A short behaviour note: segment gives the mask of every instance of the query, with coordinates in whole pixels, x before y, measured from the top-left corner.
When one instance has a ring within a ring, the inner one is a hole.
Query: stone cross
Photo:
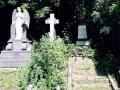
[[[59,24],[59,20],[54,17],[54,13],[51,13],[50,16],[51,17],[46,20],[45,21],[46,24],[50,24],[50,31],[49,36],[50,34],[50,38],[53,42],[54,38],[54,24]]]

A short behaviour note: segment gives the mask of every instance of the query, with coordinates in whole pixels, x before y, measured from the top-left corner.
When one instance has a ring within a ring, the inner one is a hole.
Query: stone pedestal
[[[0,61],[0,67],[5,68],[15,68],[25,66],[23,65],[27,64],[27,62],[31,57],[31,49],[32,47],[30,43],[32,43],[28,40],[9,40],[8,43],[7,47],[6,45],[6,50],[2,51],[1,50]]]
[[[28,39],[22,40],[14,40],[10,39],[8,42],[8,45],[6,47],[6,51],[18,51],[25,50],[30,51],[32,46],[31,45],[31,41],[27,40]]]
[[[0,67],[5,68],[12,68],[21,67],[25,65],[26,63],[27,65],[27,61],[30,59],[31,55],[31,51],[2,51],[1,54],[0,63]]]
[[[25,66],[23,65],[27,64],[27,62],[31,57],[31,47],[32,49],[31,43],[28,39],[16,40],[11,38],[8,42],[8,43],[5,50],[3,51],[1,51],[0,60],[0,67],[5,68],[15,68]]]
[[[84,46],[85,45],[89,45],[89,41],[87,40],[87,36],[86,25],[79,25],[78,28],[78,40],[76,41],[76,45]]]

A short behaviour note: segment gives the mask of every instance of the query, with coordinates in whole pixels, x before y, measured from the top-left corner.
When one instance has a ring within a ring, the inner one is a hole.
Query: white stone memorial
[[[50,24],[50,31],[49,35],[51,40],[53,41],[54,39],[54,33],[55,27],[54,29],[54,24],[59,24],[59,20],[54,17],[54,13],[51,13],[50,16],[51,17],[46,20],[45,21],[46,24]]]
[[[8,39],[8,43],[4,51],[1,51],[0,60],[0,67],[7,68],[11,68],[20,67],[27,63],[27,62],[31,57],[31,50],[32,46],[31,45],[31,41],[28,40],[27,35],[27,30],[29,29],[30,17],[28,11],[25,9],[22,10],[19,6],[17,9],[14,9],[12,16],[11,34],[10,36],[11,36],[9,40]]]

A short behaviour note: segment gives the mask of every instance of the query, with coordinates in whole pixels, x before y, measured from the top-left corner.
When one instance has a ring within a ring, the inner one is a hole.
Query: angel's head
[[[20,12],[21,12],[21,8],[19,7],[17,7],[17,11]]]

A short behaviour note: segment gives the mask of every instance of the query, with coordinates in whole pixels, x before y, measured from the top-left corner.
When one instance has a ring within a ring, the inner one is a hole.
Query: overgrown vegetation
[[[21,88],[21,90],[23,90],[30,84],[43,90],[55,90],[55,88],[58,84],[62,90],[66,90],[67,86],[67,72],[65,72],[66,70],[68,59],[69,57],[77,55],[82,55],[84,57],[89,57],[93,58],[94,51],[88,47],[86,46],[78,46],[71,44],[65,44],[63,40],[61,38],[57,37],[56,38],[53,42],[50,40],[48,35],[44,35],[40,40],[40,42],[38,42],[34,41],[33,45],[32,56],[31,60],[29,61],[27,66],[23,68],[20,69],[19,76],[19,81],[20,79],[19,85]]]
[[[69,57],[76,56],[82,56],[83,58],[86,57],[93,59],[94,59],[94,53],[95,53],[93,49],[91,47],[87,46],[78,46],[74,44],[67,44],[68,55]]]
[[[33,44],[32,58],[31,59],[28,63],[27,67],[22,69],[20,73],[20,81],[19,85],[20,85],[22,90],[24,90],[27,86],[29,84],[33,84],[31,85],[36,86],[42,90],[57,90],[54,88],[58,85],[60,86],[62,90],[66,90],[67,86],[66,85],[66,72],[65,72],[67,64],[68,58],[66,54],[67,50],[66,46],[61,38],[57,38],[52,42],[47,35],[46,35],[41,38],[40,42],[36,42],[36,40]]]
[[[35,1],[29,0],[0,0],[0,12],[2,13],[0,16],[1,23],[0,30],[0,41],[2,42],[0,45],[1,51],[3,48],[3,44],[5,47],[7,41],[10,37],[10,28],[9,28],[11,24],[11,17],[13,9],[17,7],[18,6],[25,8],[29,11],[31,17],[31,21],[30,28],[28,31],[28,36],[31,40],[35,40],[34,39],[38,41],[41,37],[43,35],[47,32],[49,31],[49,25],[45,25],[45,19],[49,17],[49,12],[53,12],[55,13],[55,17],[59,19],[60,20],[60,24],[56,26],[56,32],[60,37],[64,37],[68,40],[71,40],[74,44],[77,39],[78,31],[78,27],[80,12],[80,7],[82,3],[81,0],[33,0]],[[120,60],[120,33],[120,28],[119,30],[120,24],[120,0],[83,0],[84,2],[84,6],[83,13],[84,15],[85,23],[87,27],[88,38],[90,39],[91,43],[90,49],[91,48],[95,50],[94,54],[92,53],[86,54],[87,48],[84,53],[82,51],[82,55],[87,55],[95,59],[98,63],[96,64],[99,68],[103,68],[103,69],[107,68],[107,70],[115,69],[114,67]],[[71,55],[77,55],[77,54],[81,55],[81,52],[77,52],[76,49],[71,49],[73,47],[69,44]],[[78,51],[84,50],[80,47],[76,47],[75,45],[75,48],[78,48]],[[116,66],[120,66],[120,65],[118,65]]]

